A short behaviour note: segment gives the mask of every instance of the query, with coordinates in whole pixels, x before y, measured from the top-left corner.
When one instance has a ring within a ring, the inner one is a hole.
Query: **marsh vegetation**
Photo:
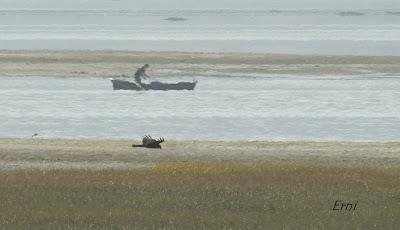
[[[97,170],[12,171],[0,173],[0,229],[7,229],[137,229],[240,229],[347,229],[350,225],[352,229],[393,229],[400,224],[399,216],[400,188],[399,178],[400,168],[396,167],[389,168],[366,166],[355,167],[341,166],[313,166],[305,164],[280,164],[266,163],[253,165],[236,163],[162,163],[152,167],[134,170]],[[332,211],[335,200],[358,201],[358,208],[353,211]]]

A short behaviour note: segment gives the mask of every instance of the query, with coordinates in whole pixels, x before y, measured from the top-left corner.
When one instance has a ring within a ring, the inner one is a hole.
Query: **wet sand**
[[[333,142],[285,142],[249,141],[229,142],[215,141],[217,142],[203,141],[165,141],[162,150],[155,149],[131,148],[132,143],[136,143],[140,141],[116,140],[110,140],[104,141],[92,140],[30,139],[0,139],[0,170],[29,170],[76,169],[93,170],[116,169],[126,170],[146,167],[162,163],[185,162],[194,163],[198,162],[209,163],[241,163],[249,164],[268,163],[278,163],[298,165],[328,165],[351,166],[396,167],[400,166],[400,143],[395,142],[389,143],[355,143]]]
[[[116,51],[107,50],[103,51],[87,51],[81,50],[77,51],[67,50],[60,51],[38,50],[0,50],[0,76],[71,76],[110,77],[124,75],[131,75],[139,67],[145,63],[149,63],[151,67],[149,74],[157,77],[176,76],[255,76],[273,74],[308,75],[354,75],[374,73],[381,73],[387,76],[400,76],[400,57],[386,56],[331,56],[275,54],[227,53],[195,53],[173,52],[150,52]]]

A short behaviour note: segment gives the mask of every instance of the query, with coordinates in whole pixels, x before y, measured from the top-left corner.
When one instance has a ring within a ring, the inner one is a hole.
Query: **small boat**
[[[167,83],[162,83],[158,81],[154,81],[149,84],[140,84],[140,85],[136,83],[124,80],[116,79],[111,79],[112,84],[114,90],[134,90],[138,91],[151,90],[165,90],[163,91],[170,90],[194,90],[195,87],[197,83],[197,81],[189,82]]]

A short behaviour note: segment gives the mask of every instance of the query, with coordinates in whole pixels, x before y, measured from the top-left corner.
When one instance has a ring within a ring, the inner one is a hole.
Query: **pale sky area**
[[[400,9],[400,0],[145,0],[141,1],[133,0],[0,0],[0,8],[55,8],[92,9],[102,9],[106,8],[123,9],[177,9],[181,8],[200,9],[206,8],[209,9],[218,8],[241,9],[245,8],[256,9],[335,9]]]

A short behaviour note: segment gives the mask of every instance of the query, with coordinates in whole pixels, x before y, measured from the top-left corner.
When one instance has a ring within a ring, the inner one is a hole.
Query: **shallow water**
[[[146,134],[157,136],[163,136],[167,139],[240,140],[309,140],[396,141],[400,140],[400,91],[400,78],[386,77],[376,75],[332,77],[291,76],[272,75],[260,77],[195,77],[199,82],[195,91],[149,91],[145,92],[127,91],[113,91],[109,79],[102,78],[22,77],[0,77],[0,115],[2,122],[0,129],[0,137],[18,137],[27,138],[36,132],[42,137],[61,138],[84,138],[107,139],[132,138],[137,139]],[[160,80],[173,82],[183,80],[191,81],[193,78],[169,78]]]
[[[350,11],[328,10],[199,10],[190,9],[180,10],[143,10],[107,9],[89,10],[71,9],[67,10],[45,9],[0,9],[0,49],[115,49],[149,51],[162,51],[239,52],[253,52],[317,54],[388,55],[400,55],[399,43],[400,39],[400,10],[396,9],[378,10],[354,10]],[[164,20],[170,17],[183,17],[185,21],[172,21]]]

